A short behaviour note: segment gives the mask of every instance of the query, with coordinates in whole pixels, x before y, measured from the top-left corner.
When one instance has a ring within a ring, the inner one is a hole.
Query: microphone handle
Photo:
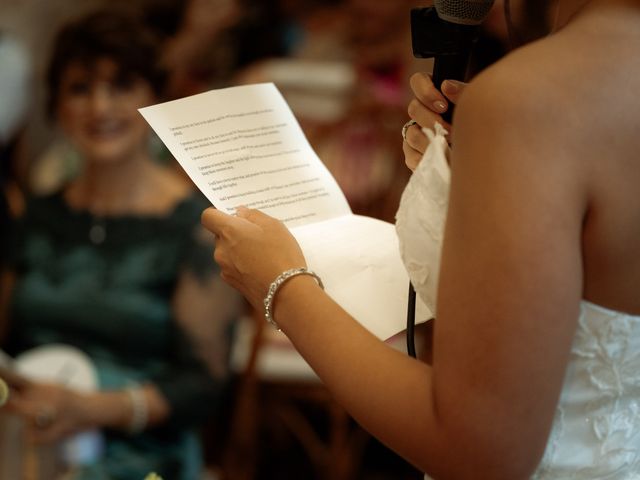
[[[409,282],[409,289],[407,311],[407,319],[406,340],[407,352],[411,357],[416,358],[415,335],[415,319],[416,297],[416,292],[411,282]]]
[[[435,56],[432,78],[434,85],[441,91],[442,82],[446,79],[464,81],[465,79],[470,57],[469,51],[463,53]],[[455,105],[449,102],[448,110],[441,115],[446,122],[451,123]]]
[[[434,85],[441,91],[442,82],[447,79],[463,81],[465,79],[470,57],[470,53],[466,51],[461,53],[444,55],[439,55],[435,57],[432,78]],[[407,318],[407,330],[406,341],[408,354],[415,358],[416,354],[414,334],[415,322],[415,315],[416,293],[414,288],[410,281],[409,288]],[[448,109],[441,116],[446,122],[451,123],[455,105],[449,102]]]

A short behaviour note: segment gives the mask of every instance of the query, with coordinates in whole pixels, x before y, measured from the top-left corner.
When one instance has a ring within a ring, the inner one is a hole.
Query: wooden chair
[[[317,479],[346,480],[353,478],[358,467],[368,436],[335,401],[305,361],[298,354],[285,336],[266,325],[261,315],[254,314],[240,323],[232,357],[232,365],[238,373],[238,381],[228,443],[223,459],[223,480],[249,480],[257,478],[261,457],[260,452],[287,442],[295,442],[296,450],[302,449]],[[321,429],[304,408],[314,409],[320,413]],[[296,461],[290,454],[285,461]]]
[[[0,412],[0,480],[51,480],[63,477],[64,468],[60,460],[58,446],[36,446],[28,444],[24,438],[22,422],[19,418]]]

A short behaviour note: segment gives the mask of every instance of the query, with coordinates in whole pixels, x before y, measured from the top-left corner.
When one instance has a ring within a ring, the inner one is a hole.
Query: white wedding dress
[[[582,300],[579,319],[561,396],[544,456],[532,478],[537,480],[548,479],[591,479],[640,480],[640,317],[610,310]],[[417,293],[432,311],[436,312],[435,297],[441,244],[448,197],[449,171],[446,159],[449,147],[444,137],[445,130],[436,124],[435,131],[425,130],[431,139],[430,147],[412,176],[403,194],[396,220],[402,257]]]

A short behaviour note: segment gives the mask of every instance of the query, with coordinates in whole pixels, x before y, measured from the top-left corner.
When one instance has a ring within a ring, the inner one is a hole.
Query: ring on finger
[[[45,429],[51,426],[55,420],[56,414],[55,410],[48,406],[42,406],[37,412],[34,419],[34,423],[37,428],[41,429]]]
[[[417,123],[415,120],[411,119],[404,124],[402,128],[402,137],[406,142],[406,137],[407,131],[409,128]]]

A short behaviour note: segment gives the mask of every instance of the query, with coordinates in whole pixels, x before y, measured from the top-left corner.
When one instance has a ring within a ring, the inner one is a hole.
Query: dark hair
[[[155,37],[137,17],[125,11],[109,10],[100,10],[66,25],[56,36],[47,74],[47,87],[48,91],[47,110],[52,117],[57,107],[61,78],[65,70],[70,64],[78,63],[91,70],[98,60],[107,58],[115,62],[119,69],[119,74],[125,78],[140,77],[149,83],[156,94],[160,96],[164,89],[167,74],[159,65],[159,45]]]
[[[522,11],[522,18],[517,28],[515,25],[512,17],[510,0],[504,0],[504,9],[507,25],[509,37],[509,41],[511,48],[516,48],[528,42],[544,36],[550,32],[551,27],[548,23],[547,14],[552,2],[549,0],[540,0],[524,1]]]

